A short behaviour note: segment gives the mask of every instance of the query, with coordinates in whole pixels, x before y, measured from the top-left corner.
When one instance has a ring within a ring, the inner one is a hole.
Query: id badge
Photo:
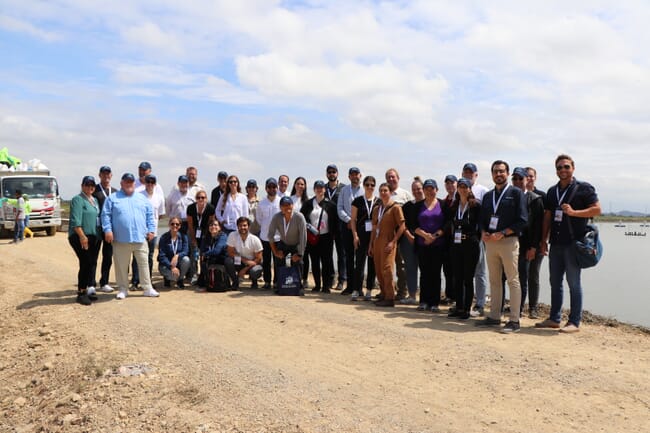
[[[555,212],[554,217],[554,221],[557,222],[561,222],[563,218],[563,213],[562,209],[556,209]]]
[[[96,227],[102,227],[101,222],[101,220],[99,216],[97,216],[96,223]]]
[[[234,259],[234,264],[237,265],[241,265],[241,256],[235,256]]]
[[[201,236],[202,232],[200,228],[198,228],[195,233],[195,237],[197,238],[201,238]]]
[[[497,216],[493,216],[490,218],[489,229],[492,230],[496,230],[498,225],[499,217]]]
[[[461,244],[462,240],[462,230],[460,229],[456,229],[454,233],[454,243],[457,244]]]
[[[367,232],[371,232],[372,230],[372,221],[368,220],[365,223],[365,231]]]

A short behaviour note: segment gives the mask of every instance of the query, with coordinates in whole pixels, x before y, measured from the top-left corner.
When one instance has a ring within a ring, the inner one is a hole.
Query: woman
[[[333,244],[338,224],[338,219],[336,205],[332,202],[325,199],[325,183],[318,179],[314,184],[314,190],[315,196],[302,205],[301,211],[307,223],[307,229],[318,237],[317,243],[313,244],[308,241],[307,250],[311,260],[312,270],[315,285],[311,292],[319,292],[330,293],[332,284],[332,277],[334,273],[333,256]]]
[[[401,207],[391,200],[391,192],[387,183],[382,183],[379,188],[380,203],[372,213],[372,230],[368,254],[373,258],[381,291],[380,298],[374,305],[385,307],[394,307],[395,294],[393,268],[395,259],[397,244],[405,229],[405,222]]]
[[[221,229],[220,223],[216,220],[212,220],[209,224],[208,229],[209,231],[203,239],[201,247],[201,269],[203,273],[201,280],[205,283],[206,281],[208,265],[217,264],[224,265],[227,254],[227,236]]]
[[[227,190],[219,200],[215,212],[216,219],[220,222],[222,230],[227,234],[237,229],[236,221],[240,216],[248,217],[250,213],[248,200],[246,195],[242,194],[239,180],[236,175],[232,175],[227,178]]]
[[[197,283],[202,284],[198,280],[199,271],[198,268],[199,264],[198,261],[200,248],[203,237],[207,236],[209,222],[214,219],[215,208],[207,201],[207,193],[203,190],[199,189],[196,193],[195,198],[195,202],[188,206],[187,211],[188,235],[190,246],[190,256],[191,264],[192,284]]]
[[[77,295],[76,302],[82,305],[91,305],[91,301],[97,300],[96,290],[93,286],[94,276],[99,250],[99,241],[98,237],[99,233],[98,220],[100,211],[97,199],[92,195],[95,189],[96,182],[93,176],[86,176],[82,178],[81,192],[72,199],[70,206],[70,214],[68,236],[69,242],[76,254],[79,262],[79,269],[77,279]]]
[[[441,273],[445,244],[445,227],[447,220],[448,209],[445,204],[436,197],[438,190],[436,180],[428,179],[423,182],[424,200],[419,207],[417,215],[416,242],[416,249],[420,271],[420,304],[418,309],[423,310],[429,309],[433,312],[439,312],[439,306],[441,295]]]
[[[303,204],[308,201],[308,198],[306,186],[306,178],[298,176],[295,180],[291,192],[291,198],[294,204],[294,209],[300,210]],[[305,255],[303,258],[303,270],[302,274],[303,278],[303,286],[307,288],[307,279],[309,271],[310,265],[309,255]]]
[[[457,317],[461,319],[469,319],[474,292],[474,274],[479,258],[480,250],[479,241],[480,243],[479,223],[481,206],[474,196],[471,190],[471,183],[469,179],[461,178],[457,183],[457,189],[454,202],[450,212],[452,217],[448,224],[452,231],[452,237],[450,251],[454,285],[454,297],[456,301],[456,308],[447,315],[451,317]]]
[[[400,303],[408,305],[417,305],[416,297],[418,286],[418,271],[419,267],[418,256],[416,252],[415,235],[415,229],[418,227],[417,218],[421,203],[424,199],[423,183],[420,177],[415,177],[411,185],[411,189],[414,199],[408,201],[402,205],[402,209],[405,219],[406,228],[403,235],[403,239],[400,242],[399,247],[405,266],[405,270],[407,278],[407,282],[408,297],[401,299]]]
[[[259,237],[260,229],[261,229],[259,223],[255,219],[255,211],[260,201],[257,195],[258,191],[258,187],[256,179],[248,179],[246,186],[246,195],[249,205],[249,214],[248,218],[250,222],[249,232]]]
[[[172,217],[169,221],[169,230],[161,236],[159,243],[158,261],[160,274],[164,276],[164,287],[170,287],[170,281],[176,281],[177,288],[184,288],[183,280],[190,270],[191,264],[189,256],[189,245],[187,236],[180,232],[182,222],[179,217]]]
[[[366,301],[371,300],[371,293],[374,288],[374,284],[376,276],[373,260],[368,255],[368,250],[372,229],[372,212],[379,203],[379,200],[374,196],[374,192],[376,181],[373,176],[367,176],[363,179],[364,195],[356,198],[352,201],[351,208],[351,228],[355,253],[355,261],[356,265],[351,286],[353,290],[351,297],[352,300],[356,300],[362,295]],[[362,286],[366,261],[367,262],[366,293],[364,297],[363,293]]]

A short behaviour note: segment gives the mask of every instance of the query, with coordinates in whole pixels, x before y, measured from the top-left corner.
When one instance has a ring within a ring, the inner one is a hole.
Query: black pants
[[[277,284],[277,268],[286,266],[286,257],[290,254],[297,254],[297,245],[288,245],[281,241],[275,243],[276,249],[284,253],[284,259],[279,259],[276,257],[273,258],[274,264],[274,284]],[[299,269],[302,279],[302,269],[304,264],[302,259],[297,262],[292,262],[291,266],[295,266]]]
[[[98,237],[98,251],[100,248],[102,253],[101,272],[101,276],[99,282],[100,287],[108,284],[109,280],[110,272],[112,265],[112,258],[113,252],[112,243],[110,243],[103,241],[103,235]],[[93,276],[93,286],[97,286],[96,275],[96,264],[92,272]]]
[[[350,287],[354,278],[356,264],[355,263],[355,254],[353,236],[352,232],[347,226],[347,224],[343,224],[341,234],[343,245],[345,252],[346,272],[346,276],[348,284],[348,287]]]
[[[441,272],[443,257],[443,246],[424,246],[418,245],[417,250],[420,273],[420,303],[425,303],[431,306],[438,306],[440,302],[442,281],[441,278]]]
[[[88,240],[88,249],[83,249],[78,235],[75,233],[68,237],[69,242],[76,254],[79,262],[79,269],[77,277],[78,282],[77,283],[78,291],[85,291],[87,287],[92,286],[94,282],[94,271],[96,268],[97,257],[99,252],[98,241],[97,236],[87,236]]]
[[[263,279],[265,284],[269,284],[272,282],[272,266],[274,266],[275,258],[273,257],[272,250],[270,246],[270,242],[266,241],[262,241],[263,249],[263,259],[262,263],[263,271]],[[273,281],[275,281],[274,277]]]
[[[337,235],[334,239],[337,257],[337,262],[338,282],[342,284],[346,281],[347,276],[346,263],[347,263],[346,256],[346,249],[344,248],[344,244],[342,236],[343,225],[339,220],[339,230]],[[333,268],[331,273],[333,281],[334,273]]]
[[[480,253],[480,247],[478,238],[464,239],[461,244],[453,244],[450,248],[450,255],[453,273],[454,283],[454,295],[457,310],[461,312],[469,312],[471,308],[474,292],[474,276]]]
[[[364,270],[367,262],[367,268],[366,287],[369,291],[374,289],[374,285],[376,276],[374,264],[374,260],[368,256],[368,251],[370,239],[370,232],[357,232],[359,239],[359,246],[355,252],[355,256],[354,275],[353,280],[348,282],[348,286],[352,285],[352,289],[362,293],[362,288],[364,276]]]
[[[538,304],[540,288],[539,279],[540,270],[544,255],[538,252],[536,255],[534,260],[530,262],[529,268],[528,279],[528,302],[530,310],[537,308]],[[522,292],[522,303],[525,298]]]
[[[319,242],[315,245],[308,245],[307,249],[310,257],[312,272],[315,283],[315,288],[331,288],[333,281],[332,277],[334,265],[333,264],[333,245],[334,241],[331,233],[327,233],[319,235]]]

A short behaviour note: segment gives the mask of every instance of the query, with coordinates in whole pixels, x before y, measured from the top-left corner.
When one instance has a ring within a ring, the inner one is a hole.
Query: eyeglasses
[[[337,174],[337,171],[327,171],[327,174]]]
[[[375,185],[374,183],[367,183],[363,185],[366,187],[373,187],[374,189]]]
[[[523,179],[523,177],[519,176],[513,176],[512,179],[514,181],[522,181]]]
[[[195,198],[198,200],[204,200],[208,198],[205,196],[199,196]]]
[[[564,170],[568,170],[571,169],[571,165],[569,164],[563,164],[565,165],[560,165],[556,166],[556,170],[558,171],[564,169]]]
[[[236,180],[231,180],[227,182],[230,184],[236,184],[239,182]]]
[[[170,225],[169,223],[170,227],[178,227],[182,225],[179,223],[170,223]]]

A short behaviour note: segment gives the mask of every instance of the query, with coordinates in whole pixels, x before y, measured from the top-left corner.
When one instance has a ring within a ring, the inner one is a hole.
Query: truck
[[[56,234],[57,230],[61,225],[61,199],[58,184],[56,177],[52,176],[49,170],[26,170],[24,171],[0,171],[0,190],[2,194],[2,205],[0,209],[0,235],[6,236],[13,232],[15,223],[13,200],[16,190],[21,190],[23,195],[27,195],[31,206],[31,212],[29,216],[29,228],[33,231],[46,231],[47,235],[52,236]]]

